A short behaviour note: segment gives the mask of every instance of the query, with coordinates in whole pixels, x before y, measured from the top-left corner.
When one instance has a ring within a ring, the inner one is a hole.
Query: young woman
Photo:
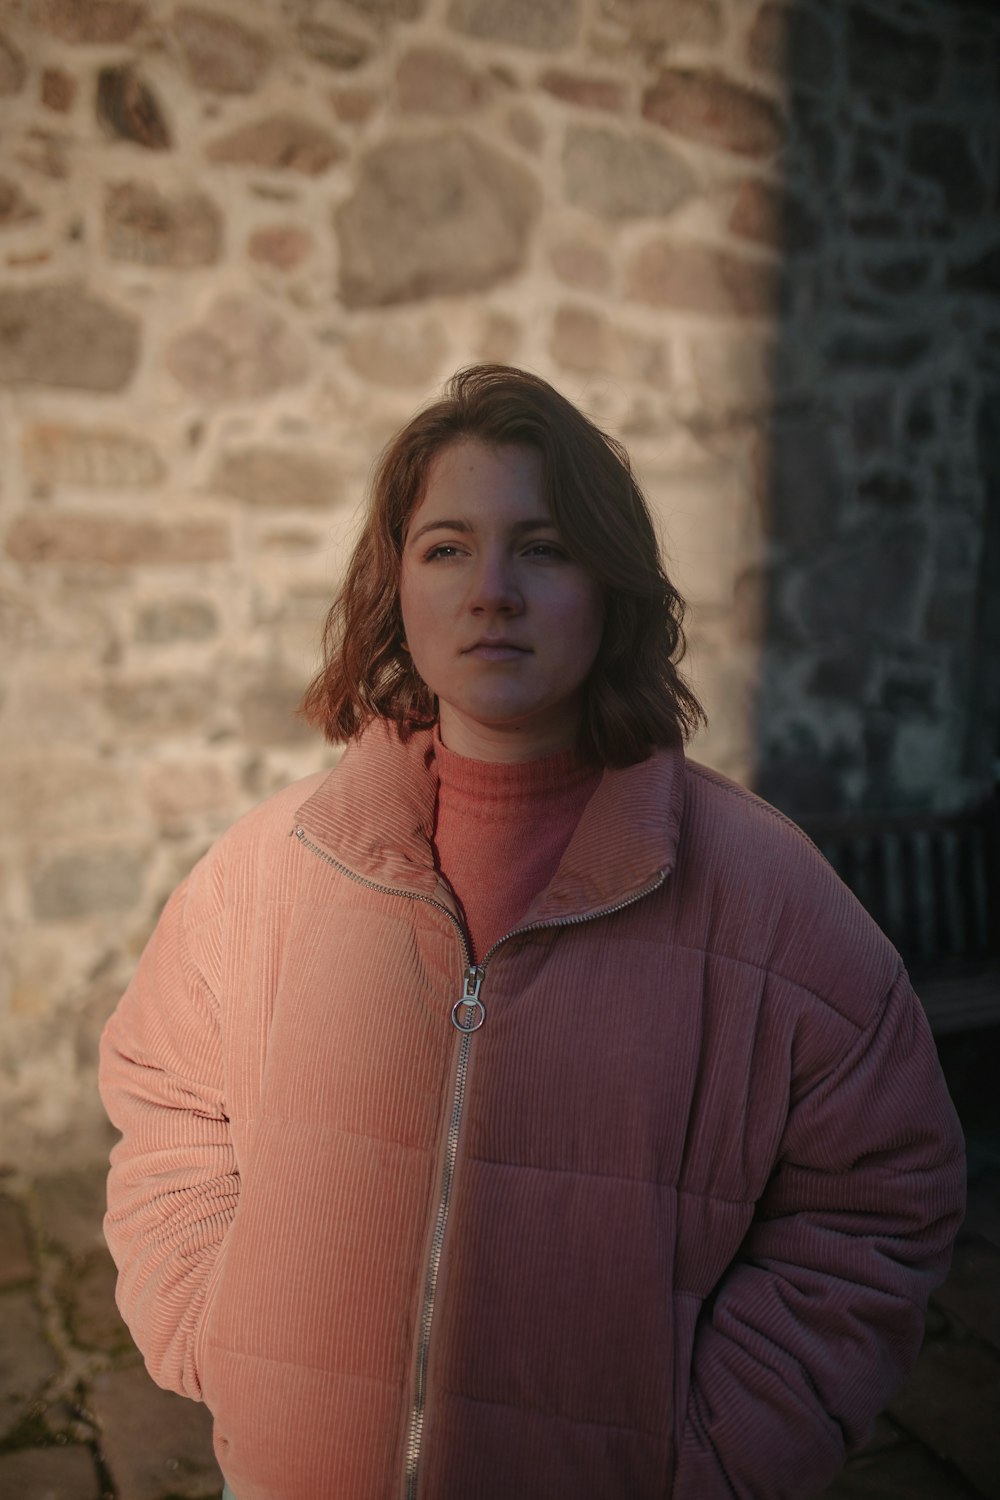
[[[924,1019],[897,955],[801,832],[751,794],[685,759],[682,744],[701,710],[678,674],[681,604],[660,566],[653,528],[624,452],[541,379],[489,365],[465,371],[389,445],[377,473],[368,520],[327,625],[325,666],[305,697],[308,715],[347,748],[338,766],[270,799],[223,837],[173,896],[103,1040],[103,1097],[123,1136],[113,1155],[106,1233],[120,1268],[119,1304],[156,1380],[212,1408],[219,1461],[238,1500],[719,1500],[816,1496],[859,1442],[916,1357],[928,1293],[944,1274],[964,1195],[961,1140]]]

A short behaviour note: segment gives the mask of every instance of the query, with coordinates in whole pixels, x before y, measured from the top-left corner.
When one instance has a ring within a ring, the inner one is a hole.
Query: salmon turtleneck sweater
[[[512,930],[553,876],[586,805],[602,778],[602,768],[584,763],[574,749],[520,762],[506,763],[471,759],[447,749],[435,734],[435,753],[439,782],[434,838],[438,867],[454,893],[470,938],[473,960],[479,962],[495,942]]]

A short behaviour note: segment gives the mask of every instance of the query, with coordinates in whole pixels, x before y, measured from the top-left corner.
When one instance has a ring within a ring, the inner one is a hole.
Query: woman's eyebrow
[[[426,522],[407,537],[408,542],[414,542],[427,533],[437,529],[450,530],[465,534],[472,533],[476,529],[467,519],[437,518]],[[520,535],[536,531],[558,531],[557,525],[547,516],[542,517],[521,519],[513,523],[511,530],[513,534]]]
[[[438,518],[426,522],[408,535],[407,541],[415,541],[425,534],[436,529],[444,529],[467,533],[473,530],[471,524],[466,520],[460,519]]]

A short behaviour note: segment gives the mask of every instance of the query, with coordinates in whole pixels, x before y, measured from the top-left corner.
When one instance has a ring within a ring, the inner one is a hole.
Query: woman
[[[662,572],[650,518],[623,451],[542,380],[505,367],[469,369],[399,434],[380,461],[367,523],[326,627],[326,665],[306,695],[307,714],[347,748],[339,765],[269,800],[225,835],[172,898],[103,1042],[103,1096],[123,1138],[113,1154],[107,1234],[120,1268],[119,1303],[156,1381],[209,1403],[220,1463],[238,1500],[511,1500],[805,1498],[822,1490],[916,1359],[927,1295],[944,1274],[963,1199],[962,1144],[924,1019],[897,955],[799,830],[747,792],[685,759],[681,745],[701,710],[678,674],[681,602]]]

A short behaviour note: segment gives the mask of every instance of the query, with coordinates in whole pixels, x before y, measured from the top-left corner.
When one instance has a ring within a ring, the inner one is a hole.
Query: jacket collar
[[[389,888],[441,900],[442,887],[431,846],[437,790],[432,731],[416,732],[404,746],[390,723],[378,719],[348,745],[339,763],[298,810],[297,821],[310,839],[355,877]],[[533,904],[520,926],[588,916],[636,898],[673,869],[683,808],[684,759],[680,748],[656,751],[645,762],[618,770],[607,770],[583,813],[552,882]]]

